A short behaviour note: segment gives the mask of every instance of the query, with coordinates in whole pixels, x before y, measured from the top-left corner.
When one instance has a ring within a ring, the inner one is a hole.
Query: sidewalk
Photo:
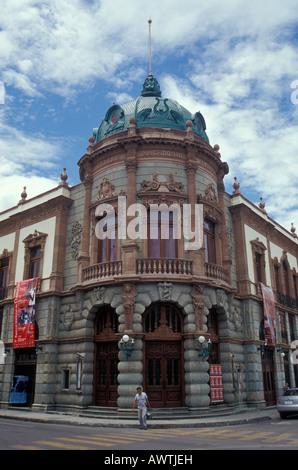
[[[74,414],[70,414],[55,412],[41,412],[22,409],[0,409],[0,418],[13,419],[35,422],[46,423],[97,427],[128,428],[138,428],[138,422],[137,413],[135,413],[135,420],[122,418],[104,418],[84,417]],[[181,428],[186,427],[191,428],[221,426],[247,424],[253,422],[270,420],[275,419],[279,419],[279,415],[275,407],[262,410],[257,409],[240,411],[231,415],[195,418],[184,418],[175,420],[159,419],[154,420],[154,417],[148,421],[148,425],[151,429],[174,428]]]

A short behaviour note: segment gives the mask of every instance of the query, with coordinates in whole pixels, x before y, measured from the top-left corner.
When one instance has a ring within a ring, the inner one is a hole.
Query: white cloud
[[[23,188],[26,187],[27,199],[28,200],[40,194],[45,192],[58,186],[59,182],[49,178],[35,175],[25,174],[24,175],[18,174],[13,174],[15,175],[1,177],[0,209],[0,212],[4,211],[9,208],[16,206],[21,199],[21,193],[23,192]]]
[[[52,175],[56,173],[59,152],[61,151],[59,142],[51,141],[47,138],[41,135],[37,136],[27,136],[21,131],[10,126],[4,122],[3,114],[0,114],[0,175],[1,181],[0,204],[0,212],[18,203],[23,187],[26,186],[28,191],[28,197],[33,197],[58,185],[60,174],[57,173],[57,179]]]
[[[285,0],[281,3],[276,0],[227,1],[211,0],[202,4],[195,0],[190,0],[185,4],[179,0],[140,2],[133,0],[93,0],[55,0],[39,2],[32,0],[10,0],[1,5],[0,32],[0,79],[33,99],[43,98],[47,91],[69,97],[75,95],[76,90],[86,90],[105,81],[111,87],[107,97],[121,104],[132,97],[131,84],[142,84],[147,72],[144,68],[148,62],[148,18],[152,18],[152,44],[153,74],[171,57],[177,70],[166,70],[158,77],[164,95],[175,99],[191,111],[201,111],[205,118],[211,144],[220,144],[222,159],[229,163],[230,173],[226,179],[227,191],[231,193],[234,175],[238,177],[244,196],[248,191],[258,202],[258,196],[263,195],[269,214],[289,227],[289,217],[297,216],[297,127],[298,107],[291,104],[291,82],[297,79],[298,61],[297,38],[293,34],[298,18],[296,0]],[[0,123],[0,158],[3,176],[13,171],[19,176],[29,170],[31,163],[42,178],[41,169],[50,161],[54,163],[59,153],[59,144],[43,136],[29,135],[2,123]]]

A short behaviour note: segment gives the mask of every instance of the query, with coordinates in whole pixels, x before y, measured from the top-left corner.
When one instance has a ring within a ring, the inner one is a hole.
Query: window
[[[32,278],[39,277],[40,273],[41,255],[41,247],[39,246],[40,247],[31,248],[30,251],[30,267],[29,278]]]
[[[287,336],[286,321],[285,314],[284,312],[280,312],[279,317],[280,315],[280,321],[281,335],[282,343],[287,343]]]
[[[162,214],[159,210],[159,212],[148,213],[148,227],[149,249],[149,258],[178,258],[177,253],[178,249],[177,244],[177,239],[175,238],[174,213],[171,211],[167,213],[163,213],[163,217],[166,216],[165,218],[162,218]]]
[[[25,252],[25,260],[23,278],[26,279],[37,277],[41,278],[43,273],[43,260],[45,251],[47,234],[35,230],[34,233],[29,235],[23,240]]]
[[[256,272],[257,282],[262,282],[262,267],[261,263],[262,259],[262,255],[261,254],[256,252],[255,255],[255,260]]]
[[[259,283],[266,284],[266,272],[265,259],[266,247],[262,241],[258,238],[255,238],[257,239],[251,241],[252,252],[254,268],[254,281],[257,285]]]
[[[101,234],[99,234],[98,249],[98,263],[104,262],[115,261],[117,258],[117,240],[118,236],[117,231],[118,233],[117,222],[117,215],[114,222],[111,226],[108,222],[103,226]]]
[[[274,272],[275,282],[276,292],[279,293],[280,293],[280,289],[279,274],[279,267],[276,265],[274,265]]]
[[[294,292],[296,302],[298,299],[297,283],[297,277],[294,273],[293,278]]]
[[[289,282],[288,275],[288,271],[287,266],[285,262],[282,263],[283,273],[284,285],[285,291],[285,295],[289,296],[290,295]]]
[[[215,224],[206,218],[204,221],[204,232],[205,254],[205,262],[216,264],[215,248]]]
[[[0,260],[0,300],[5,298],[7,294],[7,288],[8,274],[9,260],[8,258],[4,258]]]
[[[1,336],[2,327],[3,317],[3,313],[4,309],[2,308],[0,308],[0,338]]]
[[[291,342],[295,340],[295,316],[291,314],[288,315],[289,323],[289,328],[290,338]]]
[[[70,370],[68,369],[63,369],[63,388],[64,390],[68,390],[70,386]]]

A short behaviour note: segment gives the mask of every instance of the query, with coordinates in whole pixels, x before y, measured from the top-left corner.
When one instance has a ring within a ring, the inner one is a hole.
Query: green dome
[[[134,100],[129,101],[121,106],[117,105],[113,105],[107,112],[104,119],[98,128],[93,129],[93,133],[96,143],[113,134],[126,130],[130,125],[130,119],[134,117],[136,128],[142,128],[153,127],[175,129],[184,131],[187,129],[186,122],[191,120],[192,124],[192,129],[197,136],[209,143],[209,140],[205,132],[206,128],[205,120],[200,112],[193,114],[174,100],[166,98],[162,98],[159,85],[153,75],[149,75],[144,82],[142,91],[140,97]]]

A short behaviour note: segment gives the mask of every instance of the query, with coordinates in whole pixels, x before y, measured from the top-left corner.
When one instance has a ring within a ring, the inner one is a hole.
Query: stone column
[[[185,305],[184,310],[189,312],[185,318],[184,329],[184,333],[187,335],[184,341],[185,381],[185,404],[192,409],[199,409],[205,413],[208,409],[210,402],[209,393],[210,389],[209,384],[209,364],[207,360],[200,356],[197,347],[197,339],[200,334],[206,335],[206,317],[204,313],[204,296],[202,286],[193,286],[191,293],[190,300],[192,304],[192,314],[189,307]]]
[[[136,171],[137,167],[136,154],[137,148],[136,144],[132,144],[127,146],[126,150],[128,155],[125,161],[127,172],[128,179],[127,184],[127,208],[136,203]],[[122,259],[123,263],[122,274],[125,275],[136,275],[136,262],[138,255],[138,246],[135,240],[130,240],[128,237],[125,242],[122,246]],[[129,222],[134,219],[134,216],[127,216],[127,227]]]
[[[63,287],[65,258],[65,252],[67,232],[68,208],[72,202],[72,199],[62,198],[60,200],[60,206],[56,216],[56,225],[55,232],[54,249],[52,271],[50,278],[50,290],[55,291],[62,291]]]
[[[118,380],[119,384],[118,389],[118,402],[119,412],[122,409],[131,409],[133,404],[137,386],[142,386],[143,380],[143,334],[139,333],[142,331],[142,316],[140,315],[134,314],[135,308],[135,304],[137,292],[136,287],[132,284],[128,283],[124,285],[122,292],[123,305],[119,308],[123,308],[123,312],[119,317],[119,331],[121,335],[126,334],[134,338],[134,348],[130,355],[127,359],[121,348],[119,353],[118,376]]]
[[[93,181],[91,177],[87,176],[84,181],[85,189],[85,194],[84,213],[82,235],[82,241],[81,256],[78,257],[78,283],[83,282],[83,269],[89,265],[90,258],[89,253],[90,231],[90,206],[92,194],[92,185]]]
[[[195,177],[197,168],[194,159],[194,155],[188,155],[188,160],[186,166],[187,182],[188,198],[188,202],[191,206],[191,228],[193,232],[195,225],[195,205],[197,201],[196,186]],[[192,266],[193,274],[200,277],[204,276],[204,265],[205,261],[204,256],[204,248],[199,250],[189,250],[189,259],[192,260]]]
[[[199,356],[199,351],[195,347],[195,339],[189,339],[184,341],[185,353],[184,351],[185,366],[185,389],[186,395],[185,404],[192,409],[202,409],[202,411],[207,411],[210,404],[209,392],[210,390],[208,369],[209,371],[209,365],[208,361]]]

